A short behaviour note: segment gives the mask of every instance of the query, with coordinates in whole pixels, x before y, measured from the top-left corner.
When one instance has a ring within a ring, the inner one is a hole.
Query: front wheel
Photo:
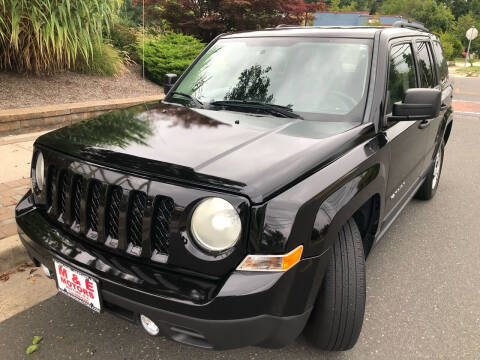
[[[444,151],[444,146],[443,141],[439,148],[429,171],[422,185],[417,192],[415,196],[418,199],[425,200],[429,200],[435,196],[438,186],[443,165]]]
[[[366,291],[365,272],[365,261],[362,240],[359,230],[354,220],[350,219],[341,229],[331,251],[331,260],[313,310],[305,331],[306,338],[317,348],[329,351],[348,350],[354,346],[359,336],[363,322],[365,306]]]

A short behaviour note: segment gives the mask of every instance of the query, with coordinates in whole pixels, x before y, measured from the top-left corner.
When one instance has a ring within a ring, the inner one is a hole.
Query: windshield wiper
[[[242,107],[258,109],[266,111],[272,114],[282,115],[283,117],[303,119],[300,115],[294,112],[290,107],[258,101],[250,100],[220,100],[218,101],[214,101],[208,104],[210,105],[217,106],[225,106]]]
[[[199,100],[193,96],[189,94],[182,92],[175,91],[170,94],[169,93],[169,97],[172,97],[173,95],[177,95],[185,97],[189,99],[199,107],[203,108],[203,103]]]

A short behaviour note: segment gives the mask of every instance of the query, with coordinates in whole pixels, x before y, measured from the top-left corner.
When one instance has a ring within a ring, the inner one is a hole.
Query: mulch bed
[[[0,110],[14,108],[19,108],[91,101],[135,97],[146,95],[163,94],[163,88],[148,80],[142,80],[141,66],[137,65],[128,66],[128,71],[117,77],[95,76],[71,72],[64,72],[49,76],[24,75],[6,72],[0,72]]]

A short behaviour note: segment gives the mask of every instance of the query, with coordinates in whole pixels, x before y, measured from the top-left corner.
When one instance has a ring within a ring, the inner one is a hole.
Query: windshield
[[[334,121],[361,121],[364,111],[370,61],[371,41],[366,39],[354,39],[293,37],[271,38],[236,38],[219,40],[204,54],[188,73],[175,90],[177,94],[172,94],[170,101],[188,102],[185,93],[206,106],[220,102],[224,105],[241,101],[258,102],[282,106],[307,120]],[[242,108],[236,111],[249,111]]]

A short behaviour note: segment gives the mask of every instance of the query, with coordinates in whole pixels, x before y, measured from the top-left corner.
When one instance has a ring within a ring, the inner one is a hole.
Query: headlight
[[[36,155],[34,178],[34,183],[38,189],[38,190],[42,191],[44,186],[44,160],[43,156],[41,152],[38,152],[37,157]]]
[[[240,237],[241,231],[241,220],[235,208],[226,200],[219,198],[207,198],[198,204],[191,218],[191,231],[197,242],[200,246],[207,250],[217,252],[226,250],[234,246]]]

